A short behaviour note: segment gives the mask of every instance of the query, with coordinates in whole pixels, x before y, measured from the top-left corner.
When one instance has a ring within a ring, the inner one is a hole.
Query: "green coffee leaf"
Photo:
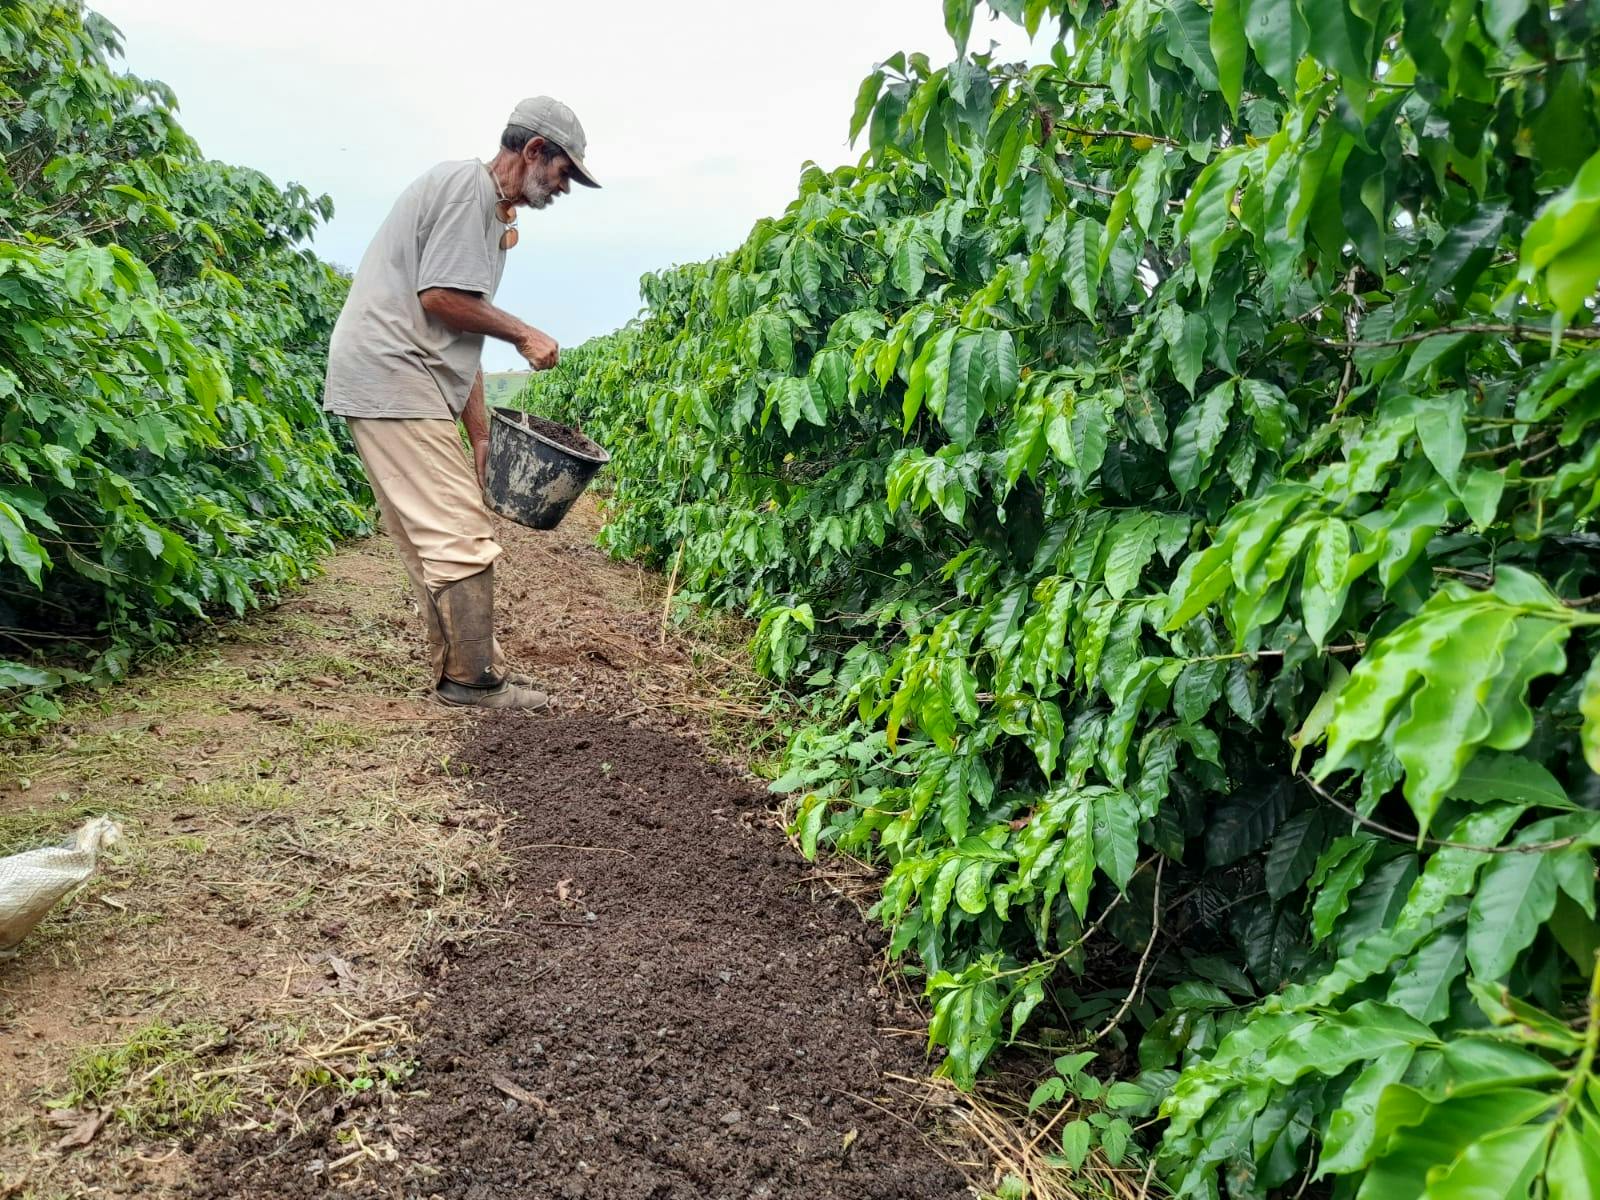
[[[1543,1163],[1549,1143],[1547,1130],[1540,1123],[1506,1128],[1467,1145],[1458,1157],[1439,1175],[1430,1177],[1426,1195],[1432,1200],[1511,1200],[1529,1194],[1530,1185]]]
[[[1176,304],[1161,309],[1160,317],[1161,332],[1167,346],[1169,358],[1175,376],[1192,396],[1196,380],[1201,373],[1207,336],[1207,324],[1204,316],[1198,313],[1186,312]]]
[[[1273,782],[1260,782],[1242,792],[1230,802],[1214,811],[1205,832],[1206,860],[1210,866],[1223,866],[1263,847],[1283,820],[1293,794],[1292,784],[1287,779]]]
[[[1459,392],[1446,397],[1436,397],[1419,407],[1416,419],[1417,429],[1424,452],[1441,476],[1452,489],[1457,488],[1457,475],[1466,450],[1465,399]]]
[[[865,127],[880,94],[885,78],[884,72],[880,69],[873,72],[863,80],[859,88],[849,129],[849,141],[853,144]]]
[[[8,559],[17,566],[36,587],[42,587],[42,571],[49,563],[49,559],[38,539],[27,527],[21,515],[12,505],[0,500],[0,549],[4,550]]]
[[[1281,450],[1286,440],[1289,416],[1288,406],[1281,390],[1271,383],[1251,378],[1238,380],[1239,396],[1245,413],[1250,417],[1256,433],[1266,447],[1274,451]]]
[[[1213,5],[1209,33],[1209,43],[1217,71],[1219,89],[1234,117],[1238,114],[1248,53],[1246,43],[1241,0],[1219,0]]]
[[[1504,804],[1491,806],[1469,814],[1451,829],[1446,840],[1454,843],[1433,854],[1412,887],[1396,923],[1403,929],[1429,929],[1452,899],[1466,895],[1474,889],[1479,870],[1497,856],[1491,853],[1468,848],[1479,846],[1496,847],[1526,810],[1520,805]]]
[[[1374,1120],[1379,1101],[1386,1088],[1401,1081],[1417,1053],[1416,1046],[1405,1044],[1393,1048],[1375,1057],[1345,1090],[1329,1120],[1329,1127],[1318,1163],[1318,1172],[1328,1174],[1348,1174],[1367,1166],[1377,1133]]]
[[[1102,227],[1094,220],[1080,219],[1073,222],[1067,238],[1065,250],[1065,279],[1072,302],[1085,316],[1094,319],[1097,307],[1096,298],[1100,280]]]
[[[1568,1122],[1556,1135],[1551,1147],[1546,1172],[1546,1183],[1550,1200],[1593,1200],[1600,1195],[1600,1145],[1596,1144],[1592,1128],[1586,1128],[1578,1122]]]
[[[1219,256],[1235,193],[1250,161],[1244,147],[1220,153],[1200,174],[1187,197],[1177,230],[1179,237],[1187,241],[1191,249],[1193,265],[1202,291],[1207,290]],[[1271,0],[1251,0],[1250,10],[1275,7]]]
[[[1190,407],[1174,431],[1169,461],[1171,474],[1180,491],[1187,492],[1195,488],[1228,428],[1236,391],[1235,381],[1229,380],[1208,392],[1198,405]]]
[[[1557,886],[1554,866],[1547,855],[1509,853],[1496,855],[1483,874],[1470,909],[1466,949],[1474,974],[1482,980],[1499,980],[1507,974],[1519,953],[1531,943],[1543,924],[1549,919],[1555,904]]]
[[[1327,518],[1318,525],[1306,556],[1301,593],[1301,607],[1307,633],[1319,649],[1324,647],[1343,610],[1350,583],[1351,534],[1344,522],[1336,518]]]
[[[1600,772],[1600,658],[1596,658],[1586,673],[1579,701],[1579,709],[1582,719],[1581,737],[1584,755],[1591,770]]]
[[[784,377],[775,383],[770,394],[776,403],[785,433],[791,435],[802,419],[820,427],[825,421],[822,392],[815,380],[790,377]]]
[[[1484,804],[1504,802],[1561,809],[1570,808],[1571,803],[1565,790],[1548,769],[1520,755],[1481,753],[1466,765],[1449,791],[1449,797]]]
[[[1435,1040],[1431,1028],[1400,1010],[1374,1001],[1362,1001],[1343,1013],[1333,1014],[1316,1021],[1274,1045],[1261,1064],[1264,1075],[1281,1083],[1289,1083],[1311,1072],[1334,1077],[1354,1063],[1391,1052],[1399,1048],[1425,1045]]]
[[[1367,1200],[1384,1200],[1389,1197],[1426,1195],[1432,1169],[1457,1162],[1467,1148],[1506,1130],[1526,1130],[1526,1124],[1551,1106],[1551,1098],[1544,1092],[1513,1087],[1434,1103],[1413,1089],[1396,1084],[1385,1091],[1377,1104],[1375,1144],[1379,1154],[1356,1193]],[[1508,1181],[1497,1175],[1484,1181],[1491,1186]]]
[[[1296,67],[1306,47],[1308,36],[1296,6],[1271,0],[1245,0],[1242,5],[1246,37],[1260,64],[1279,86],[1286,97],[1292,98],[1296,91],[1294,80]]]
[[[1275,900],[1281,900],[1307,881],[1321,854],[1329,831],[1327,818],[1321,809],[1310,809],[1297,814],[1285,821],[1274,836],[1266,858],[1265,877],[1269,895]]]
[[[1308,48],[1320,60],[1337,72],[1353,78],[1365,79],[1371,74],[1370,51],[1372,30],[1351,7],[1341,0],[1299,0],[1298,9],[1304,16],[1309,31]]]
[[[1428,940],[1405,967],[1395,975],[1387,996],[1387,1002],[1419,1019],[1430,1023],[1442,1020],[1450,1011],[1452,986],[1465,969],[1466,959],[1465,937],[1461,931],[1445,931]]]
[[[1138,834],[1139,816],[1136,804],[1130,796],[1118,790],[1106,789],[1096,794],[1093,799],[1094,858],[1098,866],[1120,890],[1125,889],[1137,866],[1139,843]]]
[[[1560,1079],[1563,1073],[1545,1057],[1527,1048],[1491,1038],[1465,1036],[1448,1041],[1439,1056],[1439,1069],[1430,1085],[1435,1100],[1447,1096],[1466,1096],[1496,1091],[1509,1086],[1530,1086]]]
[[[1109,536],[1104,579],[1107,591],[1113,599],[1120,600],[1133,590],[1156,551],[1157,522],[1151,514],[1137,513],[1123,518],[1113,529]]]
[[[1486,528],[1494,522],[1507,481],[1503,473],[1480,468],[1472,471],[1461,486],[1459,494],[1463,505],[1469,515],[1480,529]]]
[[[1511,750],[1522,743],[1533,726],[1524,691],[1534,677],[1561,668],[1561,646],[1570,632],[1569,620],[1541,584],[1523,596],[1531,577],[1507,567],[1493,592],[1448,589],[1435,595],[1418,615],[1370,647],[1338,698],[1328,734],[1328,753],[1315,771],[1319,779],[1358,757],[1362,746],[1377,739],[1403,701],[1409,706],[1392,734],[1396,755],[1406,770],[1405,794],[1424,832],[1441,800],[1480,744]],[[1441,653],[1438,649],[1453,637],[1476,648],[1472,656]]]
[[[1312,931],[1314,939],[1320,943],[1331,934],[1335,921],[1349,908],[1351,894],[1364,879],[1367,865],[1377,845],[1375,838],[1363,838],[1341,847],[1343,840],[1330,850],[1313,874],[1312,886],[1315,890],[1312,909]]]
[[[1594,292],[1600,281],[1600,255],[1594,233],[1600,224],[1600,152],[1595,152],[1582,167],[1573,183],[1553,198],[1528,227],[1522,239],[1518,282],[1543,294],[1563,317],[1571,318]]]

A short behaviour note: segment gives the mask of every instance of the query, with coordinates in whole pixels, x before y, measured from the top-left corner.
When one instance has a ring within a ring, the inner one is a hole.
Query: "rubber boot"
[[[436,681],[442,677],[446,652],[446,641],[441,627],[437,608],[432,597],[423,585],[419,584],[414,588],[420,613],[424,621],[429,661],[432,671],[432,678]],[[514,685],[530,688],[538,687],[531,675],[506,667],[506,679]],[[505,664],[504,654],[496,641],[494,653],[496,663]]]
[[[431,596],[445,640],[444,668],[435,690],[438,700],[449,705],[494,708],[544,709],[551,704],[547,693],[512,680],[500,662],[494,635],[493,565],[476,574],[445,586]]]

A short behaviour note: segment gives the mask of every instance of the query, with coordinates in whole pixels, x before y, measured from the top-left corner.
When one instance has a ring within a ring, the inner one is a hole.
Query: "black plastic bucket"
[[[491,409],[490,440],[484,498],[493,512],[539,531],[555,528],[601,467],[611,459],[607,451],[577,431],[519,410],[496,406]]]

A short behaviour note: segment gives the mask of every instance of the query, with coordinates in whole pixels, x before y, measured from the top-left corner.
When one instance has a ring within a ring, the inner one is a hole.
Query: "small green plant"
[[[1132,1126],[1127,1114],[1142,1115],[1153,1107],[1153,1098],[1145,1089],[1125,1082],[1113,1082],[1109,1086],[1086,1070],[1096,1057],[1095,1051],[1078,1051],[1055,1058],[1052,1072],[1036,1086],[1028,1105],[1030,1113],[1053,1104],[1065,1104],[1079,1114],[1059,1124],[1059,1164],[1075,1170],[1082,1168],[1092,1151],[1098,1150],[1108,1166],[1121,1167],[1134,1151]]]
[[[200,1022],[171,1025],[158,1022],[147,1025],[122,1042],[89,1047],[80,1052],[68,1070],[69,1091],[51,1103],[58,1108],[111,1108],[117,1121],[142,1136],[188,1132],[235,1109],[240,1101],[237,1088],[227,1077],[210,1068],[208,1053],[225,1045],[226,1030],[216,1025]]]
[[[345,1095],[354,1095],[369,1091],[380,1086],[395,1087],[411,1079],[419,1064],[414,1060],[373,1061],[363,1054],[347,1072],[334,1065],[320,1063],[299,1069],[294,1076],[296,1084],[308,1089],[332,1088]]]

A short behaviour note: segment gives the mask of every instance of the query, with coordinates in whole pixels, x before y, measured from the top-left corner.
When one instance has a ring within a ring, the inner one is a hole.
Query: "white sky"
[[[435,161],[492,155],[506,117],[518,98],[543,92],[568,102],[584,123],[600,191],[578,188],[543,214],[524,211],[497,302],[570,346],[619,326],[638,311],[638,278],[647,271],[733,249],[760,216],[777,214],[792,200],[801,166],[808,158],[831,168],[858,157],[845,141],[856,87],[875,62],[899,50],[923,50],[937,64],[953,56],[937,0],[693,0],[617,0],[605,5],[494,0],[282,0],[245,6],[237,0],[90,0],[124,32],[128,70],[171,84],[179,98],[183,123],[208,155],[261,169],[279,183],[298,182],[334,198],[337,216],[316,241],[323,257],[353,268],[399,190]],[[993,36],[1009,56],[1031,58],[1024,33],[1007,22],[980,23],[973,44]],[[511,348],[491,341],[484,358],[490,370],[525,366]]]

